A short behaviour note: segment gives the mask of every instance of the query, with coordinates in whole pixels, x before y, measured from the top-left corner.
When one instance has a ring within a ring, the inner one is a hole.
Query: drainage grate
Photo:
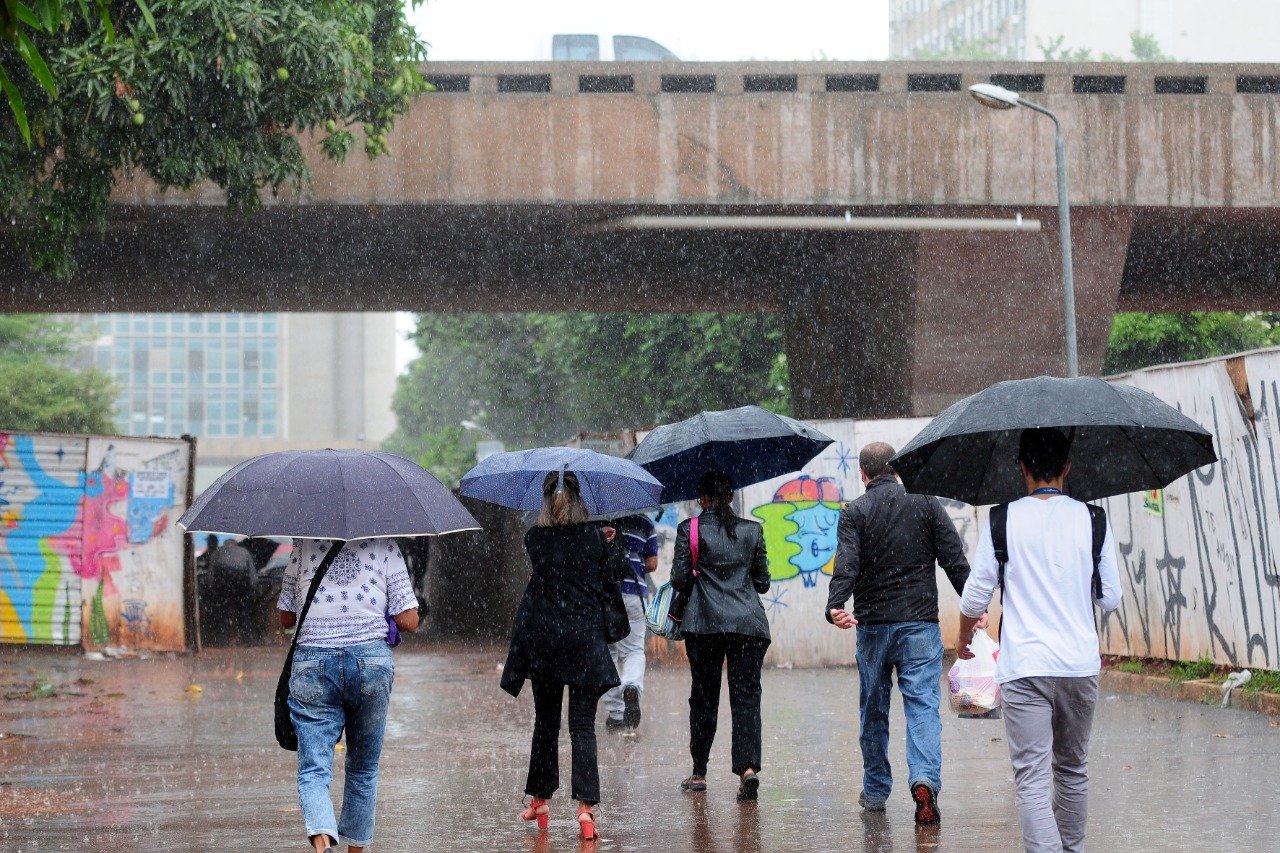
[[[825,89],[829,92],[877,92],[880,88],[880,74],[832,74],[825,77]]]
[[[1155,94],[1205,94],[1207,90],[1207,76],[1156,76],[1154,80],[1153,90]]]
[[[546,93],[551,91],[551,77],[548,73],[538,75],[497,75],[497,91],[507,93]]]
[[[661,75],[661,91],[668,93],[714,93],[716,89],[717,79],[715,75]]]
[[[631,74],[624,75],[579,75],[579,91],[585,93],[629,93],[634,91],[634,78]]]
[[[1045,79],[1043,74],[991,74],[989,83],[1020,93],[1044,93],[1044,83]]]
[[[1241,75],[1236,77],[1236,92],[1243,94],[1275,94],[1280,93],[1280,76],[1268,75]]]
[[[798,88],[798,82],[797,75],[744,75],[743,92],[796,92]]]
[[[907,74],[907,88],[909,92],[956,92],[961,90],[961,74]]]
[[[460,74],[456,75],[426,75],[427,82],[434,86],[437,92],[469,92],[471,79],[470,74]]]
[[[1126,77],[1122,75],[1074,75],[1072,78],[1073,92],[1077,94],[1124,94],[1126,86]]]

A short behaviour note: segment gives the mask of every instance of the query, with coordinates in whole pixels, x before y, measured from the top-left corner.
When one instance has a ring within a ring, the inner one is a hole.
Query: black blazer
[[[532,563],[532,573],[518,608],[500,686],[513,696],[518,695],[526,679],[547,679],[580,686],[598,687],[602,692],[621,683],[604,637],[604,595],[616,592],[620,572],[629,572],[621,549],[609,546],[600,530],[593,524],[572,525],[532,528],[525,534],[525,547]]]
[[[694,578],[689,538],[690,520],[678,524],[671,576],[672,587],[689,596],[681,628],[684,634],[732,633],[770,639],[768,620],[759,596],[770,589],[770,579],[762,527],[758,522],[741,519],[737,522],[734,539],[730,539],[716,516],[709,511],[699,515],[699,535],[698,576]]]

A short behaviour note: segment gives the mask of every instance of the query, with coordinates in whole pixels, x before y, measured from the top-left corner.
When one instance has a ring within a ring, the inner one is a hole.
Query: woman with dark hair
[[[543,507],[536,526],[527,531],[524,542],[533,568],[517,612],[501,685],[510,694],[517,697],[526,679],[531,680],[536,711],[525,793],[533,798],[520,817],[545,831],[549,822],[550,799],[558,786],[558,743],[563,697],[567,687],[569,697],[568,725],[572,750],[572,797],[578,801],[577,819],[582,840],[597,838],[593,808],[600,800],[595,728],[597,705],[602,694],[621,683],[606,642],[604,604],[606,595],[620,595],[618,581],[629,570],[621,550],[610,545],[616,531],[589,524],[577,477],[571,472],[549,472],[543,483]]]
[[[722,671],[727,664],[732,720],[732,770],[740,779],[738,800],[757,799],[761,761],[761,669],[770,638],[767,616],[758,596],[769,590],[770,579],[761,524],[738,517],[732,508],[733,484],[727,475],[713,470],[699,480],[700,515],[682,522],[677,529],[671,583],[687,599],[681,626],[692,676],[690,702],[690,747],[693,763],[693,773],[681,783],[682,790],[705,791],[708,757],[716,733]]]

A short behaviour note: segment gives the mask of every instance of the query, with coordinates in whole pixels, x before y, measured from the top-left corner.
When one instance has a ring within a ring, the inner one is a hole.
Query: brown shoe
[[[684,779],[680,784],[680,788],[685,791],[696,792],[703,792],[707,790],[705,778],[697,775],[692,775]]]

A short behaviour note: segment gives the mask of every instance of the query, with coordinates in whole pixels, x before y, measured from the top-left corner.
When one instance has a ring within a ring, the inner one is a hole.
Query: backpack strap
[[[989,519],[992,542],[995,556],[998,566],[998,586],[1001,592],[1003,604],[1005,573],[1009,557],[1007,539],[1007,527],[1008,503],[994,506],[990,511]]]
[[[1100,573],[1100,566],[1107,530],[1106,513],[1103,507],[1087,504],[1090,516],[1092,532],[1092,560],[1093,564],[1092,585],[1093,597],[1095,601],[1102,600],[1102,585]]]
[[[993,506],[989,515],[990,529],[994,553],[998,566],[998,586],[1000,590],[1002,609],[997,628],[997,635],[1002,643],[1003,609],[1005,598],[1005,592],[1004,588],[1006,568],[1009,558],[1007,539],[1007,527],[1008,503]]]

